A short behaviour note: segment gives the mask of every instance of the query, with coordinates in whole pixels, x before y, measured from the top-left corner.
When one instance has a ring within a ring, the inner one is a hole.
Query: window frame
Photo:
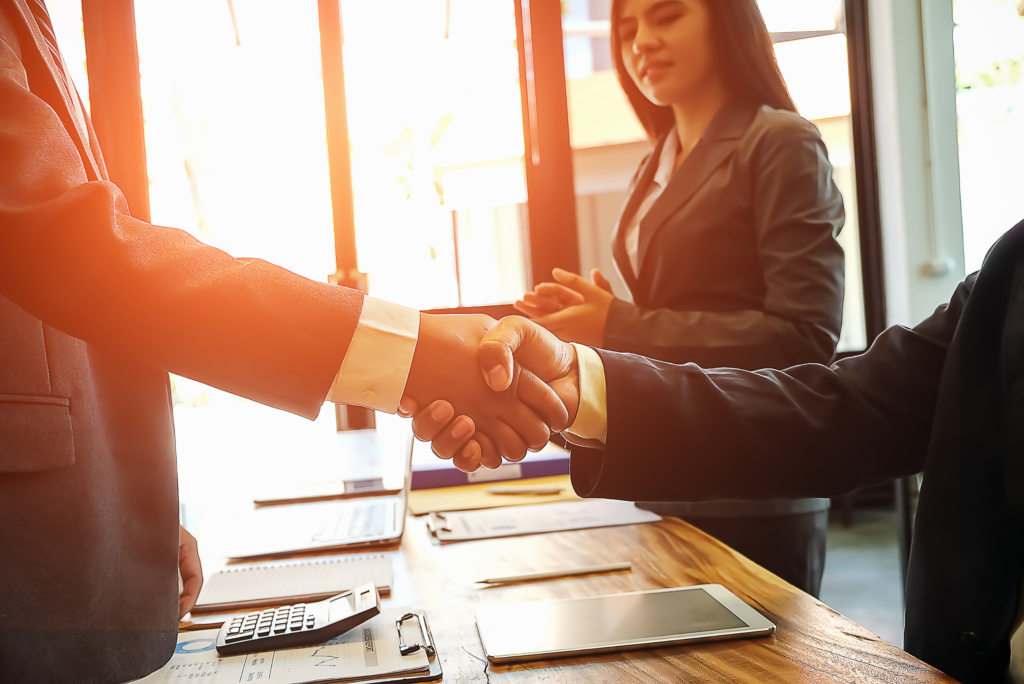
[[[520,66],[527,198],[526,264],[528,288],[547,277],[553,266],[579,272],[575,197],[569,129],[560,4],[543,0],[514,0]],[[86,51],[90,66],[90,93],[94,122],[112,180],[124,190],[136,215],[148,215],[148,191],[133,0],[82,0]],[[853,143],[867,346],[886,326],[885,293],[868,22],[868,0],[845,0]],[[358,273],[352,184],[342,51],[343,38],[340,0],[318,0],[335,250],[337,272],[332,280],[366,289],[365,275]],[[509,304],[436,309],[436,313],[479,312],[498,317],[515,312]],[[118,130],[116,143],[104,132]]]

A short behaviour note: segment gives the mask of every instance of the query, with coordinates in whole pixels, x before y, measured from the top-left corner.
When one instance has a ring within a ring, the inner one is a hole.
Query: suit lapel
[[[612,232],[612,252],[614,265],[620,277],[635,300],[637,295],[637,279],[629,259],[625,246],[625,234],[646,194],[646,190],[649,186],[657,170],[659,158],[668,133],[664,133],[660,137],[655,146],[644,162],[633,181],[628,192],[626,204]]]
[[[32,11],[25,0],[15,0],[14,5],[16,12],[20,13],[20,21],[24,28],[20,48],[23,52],[22,61],[27,63],[26,54],[31,52],[31,61],[45,65],[54,89],[60,94],[59,102],[54,102],[54,98],[47,98],[46,102],[54,109],[79,151],[88,177],[92,181],[106,178],[105,169],[97,147],[93,145],[94,136],[77,93],[63,63],[58,63],[54,58]]]
[[[687,203],[708,178],[734,151],[757,110],[755,107],[726,102],[720,109],[697,144],[673,175],[668,185],[641,221],[639,230],[638,263],[641,269],[653,237],[670,216]]]

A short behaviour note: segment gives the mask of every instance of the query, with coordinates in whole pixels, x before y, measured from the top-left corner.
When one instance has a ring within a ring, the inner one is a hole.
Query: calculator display
[[[351,615],[355,612],[354,599],[354,594],[347,594],[347,595],[339,597],[331,601],[329,605],[329,616],[328,623],[334,623],[340,621]]]

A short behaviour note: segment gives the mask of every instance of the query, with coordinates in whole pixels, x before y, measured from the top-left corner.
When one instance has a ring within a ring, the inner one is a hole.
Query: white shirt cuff
[[[363,406],[387,413],[395,413],[404,392],[417,342],[420,314],[418,310],[366,296],[357,326],[340,369],[326,399],[335,403]]]
[[[575,420],[565,432],[582,440],[595,440],[603,444],[607,436],[607,391],[604,367],[600,357],[592,348],[573,343],[577,356],[580,390],[580,402]]]

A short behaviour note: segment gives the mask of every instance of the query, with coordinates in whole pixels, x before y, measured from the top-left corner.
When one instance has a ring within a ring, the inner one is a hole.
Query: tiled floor
[[[892,511],[858,510],[853,513],[853,525],[845,530],[836,517],[830,522],[826,563],[820,598],[826,604],[893,644],[902,647],[903,637],[902,600],[899,583],[900,578],[895,515]]]

